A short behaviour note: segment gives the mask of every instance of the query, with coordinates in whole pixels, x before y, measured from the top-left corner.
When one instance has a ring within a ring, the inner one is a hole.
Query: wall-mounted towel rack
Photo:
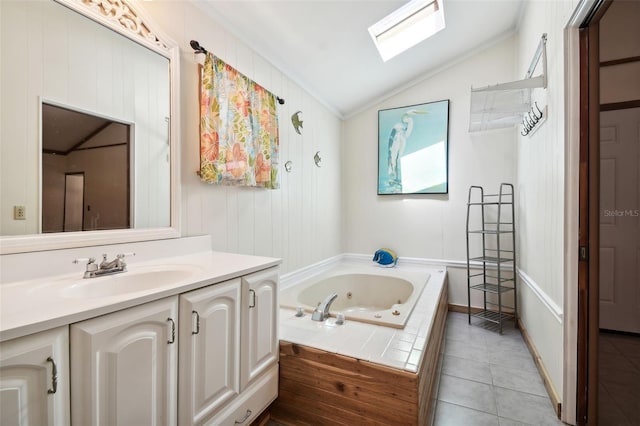
[[[530,65],[524,79],[505,83],[478,88],[471,88],[470,116],[469,131],[471,132],[511,127],[520,123],[525,120],[532,107],[531,96],[532,89],[546,88],[547,82],[546,49],[547,33],[542,36]],[[542,73],[534,78],[533,74],[537,68],[542,57]]]

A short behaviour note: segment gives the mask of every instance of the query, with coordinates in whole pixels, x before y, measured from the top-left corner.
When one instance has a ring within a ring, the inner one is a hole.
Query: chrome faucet
[[[75,259],[73,263],[78,263],[83,261],[87,261],[86,267],[83,278],[92,278],[119,273],[126,272],[126,263],[123,259],[127,256],[135,256],[135,253],[122,253],[117,255],[112,261],[107,261],[107,254],[103,254],[103,259],[99,265],[95,263],[96,259],[92,257],[90,258],[83,258]]]
[[[323,321],[327,319],[329,315],[329,311],[331,304],[335,301],[338,296],[337,293],[332,293],[324,299],[324,301],[320,303],[312,313],[312,320],[317,321]]]

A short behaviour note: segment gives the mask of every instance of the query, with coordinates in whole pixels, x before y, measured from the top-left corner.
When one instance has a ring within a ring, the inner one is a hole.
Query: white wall
[[[468,133],[471,86],[478,87],[514,80],[515,38],[509,37],[417,81],[415,85],[378,103],[364,111],[346,120],[344,125],[342,157],[344,220],[344,252],[371,253],[381,247],[389,247],[395,250],[399,257],[416,257],[452,261],[466,262],[466,241],[465,232],[467,196],[469,185],[482,185],[492,192],[496,191],[501,182],[514,182],[515,129],[510,129],[472,134]],[[377,196],[377,110],[440,100],[450,99],[449,134],[449,195]],[[466,279],[463,269],[451,268],[450,273],[450,303],[467,305]]]
[[[165,2],[138,2],[166,34],[179,44],[181,51],[181,127],[182,235],[187,236],[209,234],[212,238],[213,249],[239,253],[283,257],[282,274],[341,253],[341,213],[340,138],[341,120],[253,50],[225,30],[222,24],[206,16],[200,9],[188,2]],[[280,144],[279,164],[280,190],[271,190],[207,185],[200,182],[196,172],[199,168],[199,137],[198,64],[204,60],[203,55],[195,55],[189,45],[191,39],[199,41],[202,46],[285,100],[285,105],[279,106]],[[303,111],[303,135],[298,135],[292,128],[290,116],[298,110]],[[320,150],[321,167],[316,167],[312,157]],[[284,171],[284,163],[290,160],[293,164],[292,173]]]
[[[565,101],[565,76],[564,71],[565,57],[564,30],[577,4],[578,0],[545,1],[534,0],[527,2],[518,33],[518,76],[524,76],[531,62],[542,33],[548,33],[547,52],[547,65],[548,85],[544,94],[549,110],[547,119],[531,136],[518,136],[516,156],[516,169],[517,175],[519,248],[521,279],[520,293],[521,319],[541,357],[556,392],[562,396],[563,385],[563,338],[564,255],[563,251],[564,221]]]

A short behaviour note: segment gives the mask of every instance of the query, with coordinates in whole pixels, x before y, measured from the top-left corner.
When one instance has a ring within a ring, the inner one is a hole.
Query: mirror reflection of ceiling
[[[75,150],[108,146],[120,143],[127,143],[126,140],[119,141],[107,140],[95,137],[111,126],[127,126],[108,119],[44,103],[42,107],[43,126],[42,130],[43,144],[43,152],[62,155],[66,155]]]

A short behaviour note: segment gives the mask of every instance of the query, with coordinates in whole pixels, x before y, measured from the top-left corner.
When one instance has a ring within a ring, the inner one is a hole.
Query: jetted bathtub
[[[331,304],[330,315],[334,316],[339,312],[344,313],[346,319],[403,329],[417,301],[430,278],[429,272],[396,268],[386,268],[374,265],[349,266],[339,265],[334,268],[282,290],[279,303],[282,307],[294,309],[301,307],[307,312],[311,312],[330,294],[337,293],[339,297]]]

